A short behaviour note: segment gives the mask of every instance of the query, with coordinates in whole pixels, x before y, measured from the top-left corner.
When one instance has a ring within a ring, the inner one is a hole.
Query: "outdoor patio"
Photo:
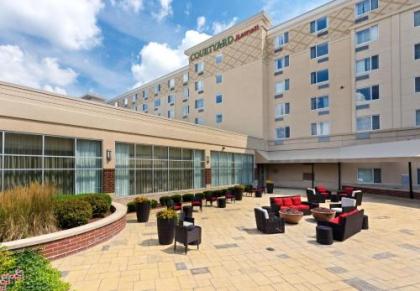
[[[73,288],[77,290],[276,290],[374,290],[385,289],[420,290],[420,284],[420,202],[416,200],[405,200],[366,195],[361,207],[369,217],[369,230],[364,230],[343,242],[335,241],[333,245],[327,246],[317,244],[315,238],[316,223],[311,216],[305,216],[298,225],[286,225],[286,233],[268,235],[259,233],[256,229],[253,207],[269,205],[269,195],[264,194],[262,198],[246,197],[234,204],[228,203],[227,208],[203,207],[203,212],[194,212],[195,222],[203,228],[203,236],[199,251],[193,245],[185,256],[183,246],[179,246],[174,254],[173,245],[164,246],[158,245],[155,210],[151,213],[149,222],[145,224],[137,223],[135,214],[129,214],[126,228],[118,235],[109,241],[72,256],[53,261],[53,265],[60,270],[65,281],[70,282]],[[305,197],[303,190],[276,189],[277,193],[284,195],[300,193]]]

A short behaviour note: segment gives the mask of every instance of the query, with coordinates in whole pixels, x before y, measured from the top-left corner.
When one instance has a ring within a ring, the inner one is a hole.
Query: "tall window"
[[[278,72],[284,69],[284,68],[289,66],[289,57],[288,55],[283,57],[275,60],[275,72]]]
[[[253,182],[254,160],[253,155],[234,153],[211,151],[211,174],[212,180],[211,182],[212,186],[217,186],[239,184],[252,184]]]
[[[115,191],[118,196],[123,196],[168,191],[183,190],[203,188],[205,163],[204,160],[204,152],[200,150],[187,149],[147,145],[138,145],[132,144],[116,143],[116,184]]]
[[[128,98],[124,98],[124,105],[127,106],[128,104]]]
[[[369,28],[359,31],[356,32],[356,45],[359,46],[364,45],[371,42],[376,41],[378,38],[378,26],[376,25]]]
[[[414,47],[414,56],[415,60],[416,60],[420,59],[420,42],[418,45],[417,43]]]
[[[324,69],[316,72],[312,72],[311,75],[311,84],[315,84],[329,81],[329,73],[328,69]]]
[[[167,99],[167,103],[171,105],[174,105],[175,103],[175,96],[173,95],[169,95]]]
[[[195,108],[198,109],[204,109],[204,99],[202,98],[195,100]]]
[[[215,57],[215,63],[217,64],[221,64],[223,61],[223,55],[221,54],[217,55]]]
[[[378,55],[374,55],[376,56],[369,57],[356,61],[356,74],[359,75],[363,74],[368,73],[373,70],[375,70],[379,68],[379,57]]]
[[[311,123],[311,135],[314,136],[326,136],[330,135],[330,122],[319,122],[317,123]]]
[[[189,89],[188,87],[184,87],[183,90],[183,94],[184,100],[187,100],[189,97]]]
[[[187,72],[186,71],[183,75],[183,84],[184,84],[188,83],[189,79],[189,73]]]
[[[216,84],[219,84],[223,82],[223,78],[222,74],[216,74],[215,79],[216,77]]]
[[[144,103],[146,104],[142,104],[142,111],[146,113],[147,111],[148,113],[148,104]]]
[[[200,63],[196,63],[195,66],[195,72],[198,74],[200,74],[204,72],[204,63],[202,62],[198,62]]]
[[[327,17],[323,17],[311,22],[310,23],[310,31],[311,33],[324,31],[325,30],[328,28],[328,19]]]
[[[314,46],[310,48],[310,53],[311,59],[317,58],[328,55],[329,51],[329,47],[328,42],[324,42],[326,43],[319,44]]]
[[[355,11],[356,17],[360,17],[368,13],[373,10],[377,9],[379,5],[379,0],[364,0],[355,4]]]
[[[160,93],[161,89],[161,85],[160,84],[156,84],[154,87],[154,94],[157,95]]]
[[[420,9],[418,12],[417,10],[414,14],[414,26],[416,27],[420,26]]]
[[[290,103],[279,103],[281,104],[276,104],[275,111],[275,118],[280,118],[285,116],[286,115],[290,114]]]
[[[287,91],[289,90],[290,86],[290,81],[289,79],[285,79],[285,80],[278,82],[276,82],[275,87],[275,95],[278,95],[283,94]]]
[[[420,77],[415,77],[415,92],[418,93],[420,92]]]
[[[378,130],[380,129],[380,116],[378,115],[371,115],[373,116],[368,116],[358,117],[356,120],[356,128],[358,132],[365,132],[369,131]]]
[[[276,128],[276,139],[281,140],[290,138],[290,127],[288,126],[284,127],[282,127]]]
[[[204,125],[205,122],[203,118],[199,117],[195,118],[195,124],[200,125]]]
[[[285,32],[280,35],[276,36],[274,39],[274,45],[275,49],[278,49],[284,46],[284,45],[288,43],[289,39],[289,33],[287,32]]]
[[[221,124],[223,121],[223,114],[221,113],[217,113],[216,116],[216,124]]]
[[[221,104],[223,101],[223,95],[221,94],[217,94],[216,97],[216,104]]]
[[[187,117],[189,114],[189,105],[184,105],[182,108],[182,115],[183,117]]]
[[[161,105],[161,101],[160,98],[156,98],[155,100],[154,98],[154,107],[157,108]]]
[[[175,118],[175,111],[174,109],[170,109],[169,111],[168,109],[167,116],[170,120],[171,119]]]
[[[170,90],[171,88],[171,90],[175,88],[175,79],[171,79],[168,81],[168,86]]]
[[[148,92],[146,89],[142,91],[142,95],[145,100],[149,99],[148,98]]]
[[[378,184],[382,182],[382,176],[381,169],[379,168],[358,168],[357,173],[357,180],[359,183],[374,184]]]
[[[315,97],[311,98],[311,110],[317,110],[328,109],[329,107],[329,97],[327,96],[321,96],[319,97]]]
[[[198,80],[200,81],[196,81],[195,84],[195,91],[202,92],[204,91],[204,84],[202,80]]]
[[[361,88],[356,90],[356,101],[360,103],[361,102],[366,102],[374,100],[378,100],[380,98],[379,89],[379,85],[375,85],[373,86]]]
[[[420,110],[416,110],[416,126],[420,126]]]

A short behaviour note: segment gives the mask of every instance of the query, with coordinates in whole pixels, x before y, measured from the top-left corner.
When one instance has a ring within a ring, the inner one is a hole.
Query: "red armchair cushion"
[[[192,201],[192,205],[194,206],[198,206],[202,205],[202,201]]]
[[[301,203],[301,198],[300,196],[296,196],[291,198],[292,199],[293,205],[300,205]]]
[[[316,187],[315,187],[317,192],[321,193],[322,194],[327,194],[328,192],[327,188],[325,186],[321,185],[320,185]]]
[[[359,212],[357,211],[359,210],[355,209],[354,210],[340,214],[339,217],[342,218],[350,216],[355,214]]]
[[[278,197],[276,198],[274,198],[273,201],[276,205],[280,207],[283,206],[283,199]]]
[[[330,219],[329,222],[335,224],[339,224],[340,222],[340,218],[338,215],[337,217]]]
[[[283,205],[285,206],[289,206],[289,207],[293,205],[293,202],[291,198],[287,197],[285,198],[283,198]]]

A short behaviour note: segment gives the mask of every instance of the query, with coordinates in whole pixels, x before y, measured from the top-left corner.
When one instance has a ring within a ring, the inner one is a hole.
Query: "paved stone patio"
[[[193,246],[185,256],[183,246],[178,247],[175,254],[172,246],[158,246],[155,211],[152,212],[150,222],[146,224],[136,223],[135,214],[129,214],[127,227],[113,239],[75,255],[54,261],[53,265],[62,271],[62,276],[77,290],[292,290],[420,290],[420,201],[384,198],[373,196],[364,197],[363,209],[369,216],[370,229],[361,232],[343,242],[335,242],[330,246],[318,245],[315,240],[315,224],[310,216],[305,216],[299,225],[286,225],[286,232],[282,234],[265,235],[257,232],[253,210],[255,206],[269,205],[268,194],[260,198],[244,197],[244,200],[233,204],[228,203],[226,210],[213,207],[203,207],[203,212],[194,212],[195,222],[203,228],[203,242],[198,251]],[[275,191],[282,194],[304,193],[302,190],[283,189]]]

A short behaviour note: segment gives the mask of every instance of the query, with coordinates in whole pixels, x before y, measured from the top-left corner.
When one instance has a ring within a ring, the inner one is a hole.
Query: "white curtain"
[[[130,178],[129,171],[130,145],[126,144],[116,143],[116,176],[115,191],[116,195],[121,196],[128,196],[130,193]]]
[[[97,141],[81,140],[77,140],[76,159],[76,194],[87,193],[94,193],[102,191],[101,190],[102,158],[101,157],[101,142]]]

